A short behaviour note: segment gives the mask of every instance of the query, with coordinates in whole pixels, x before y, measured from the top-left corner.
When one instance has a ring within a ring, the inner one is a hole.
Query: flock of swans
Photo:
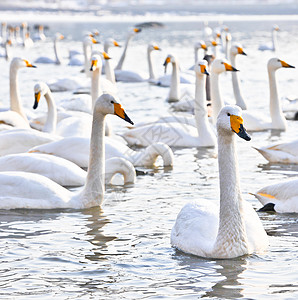
[[[268,238],[256,211],[241,195],[236,142],[236,136],[248,141],[252,138],[246,133],[271,129],[283,131],[287,130],[287,123],[278,94],[276,71],[282,68],[295,68],[280,58],[271,58],[267,64],[270,98],[269,117],[260,112],[251,110],[246,102],[237,71],[236,56],[246,54],[240,43],[231,44],[231,36],[226,26],[215,32],[206,26],[204,30],[204,39],[195,44],[195,65],[184,72],[180,65],[178,56],[170,53],[165,59],[164,68],[171,64],[172,74],[157,78],[151,53],[161,49],[156,43],[150,43],[147,49],[148,77],[123,68],[130,41],[142,30],[135,28],[129,32],[118,63],[114,69],[109,54],[110,47],[121,47],[116,40],[109,38],[104,41],[102,51],[92,51],[92,45],[98,43],[98,33],[90,32],[83,39],[83,53],[71,51],[68,65],[82,65],[86,78],[66,77],[35,84],[34,89],[33,109],[38,110],[40,102],[46,100],[47,112],[42,116],[36,117],[28,116],[23,107],[18,85],[20,68],[33,68],[43,63],[61,64],[63,60],[59,52],[59,44],[64,37],[58,32],[53,39],[55,58],[39,57],[33,64],[24,58],[10,58],[8,48],[22,38],[11,31],[7,34],[6,25],[2,24],[2,44],[7,54],[5,59],[10,59],[10,108],[0,110],[0,209],[43,209],[66,208],[82,209],[101,205],[104,199],[105,184],[110,183],[117,172],[124,176],[124,184],[136,182],[136,166],[152,167],[160,156],[164,166],[173,166],[175,157],[172,149],[194,147],[217,147],[219,172],[220,196],[218,206],[203,200],[191,202],[183,207],[178,215],[171,233],[171,245],[185,252],[207,258],[231,258],[253,253],[263,252],[268,246]],[[187,115],[178,113],[166,116],[152,122],[134,124],[119,102],[117,81],[130,82],[145,82],[167,88],[169,92],[166,100],[174,111],[187,111]],[[263,204],[263,211],[274,211],[282,213],[298,213],[298,183],[297,179],[264,187],[252,194]],[[298,140],[286,143],[267,146],[255,149],[269,161],[275,163],[298,164]],[[235,106],[225,103],[222,99],[219,75],[231,72]],[[131,125],[117,137],[107,118],[109,114],[116,115]],[[73,91],[76,95],[57,105],[54,91]],[[27,23],[21,25],[23,33],[22,45],[29,48],[33,43],[28,34]],[[260,51],[266,50],[275,51],[278,27],[274,25],[272,47],[259,47]],[[34,40],[41,42],[46,39],[41,26]],[[72,192],[67,187],[80,187],[78,191]],[[142,150],[133,150],[132,146],[141,146]],[[218,49],[221,44],[224,54]],[[155,132],[163,133],[156,136]]]

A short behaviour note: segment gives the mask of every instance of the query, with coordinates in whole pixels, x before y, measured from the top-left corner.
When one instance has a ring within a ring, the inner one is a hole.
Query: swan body
[[[272,43],[270,44],[263,44],[259,46],[258,50],[263,51],[276,51],[278,50],[277,39],[277,32],[280,30],[278,26],[276,25],[274,25],[272,29]]]
[[[43,144],[59,140],[60,137],[43,132],[40,132],[36,130],[28,129],[12,129],[14,130],[2,131],[0,133],[0,141],[1,139],[0,148],[0,156],[11,154],[26,152],[33,147]]]
[[[214,133],[210,126],[208,119],[205,88],[207,69],[207,61],[201,60],[195,65],[196,79],[195,114],[196,127],[177,122],[159,123],[155,123],[135,128],[128,131],[123,134],[124,139],[130,144],[135,144],[139,146],[147,146],[155,142],[162,142],[175,147],[201,147],[214,146],[216,143],[216,138]]]
[[[238,72],[232,72],[232,79],[233,91],[236,102],[236,105],[240,107],[242,110],[246,110],[247,109],[247,105],[242,95],[242,93],[240,87],[238,75]],[[234,44],[231,48],[229,52],[229,55],[232,66],[234,66],[236,69],[236,56],[239,55],[245,55],[246,57],[246,53],[243,50],[243,49],[242,45],[238,44]]]
[[[247,130],[252,131],[259,131],[271,129],[279,130],[283,131],[287,129],[287,123],[286,119],[283,114],[278,93],[276,78],[275,74],[278,69],[283,68],[294,68],[294,67],[281,60],[277,58],[271,58],[268,62],[267,67],[269,80],[270,100],[270,115],[271,119],[269,118],[265,118],[261,115],[259,118],[255,113],[253,113],[248,110],[243,112],[243,118],[246,122]]]
[[[144,167],[153,166],[158,156],[162,157],[164,166],[173,166],[173,152],[167,145],[160,143],[154,144],[150,146],[143,151],[134,151],[122,143],[112,138],[106,137],[105,142],[105,151],[107,159],[118,157],[128,160],[135,166],[146,166]],[[87,168],[89,159],[90,140],[89,138],[75,137],[69,137],[50,143],[34,147],[29,152],[51,154],[64,158],[74,163],[83,168]]]
[[[220,202],[219,207],[212,201],[195,201],[184,206],[178,215],[171,233],[171,245],[184,252],[207,258],[229,259],[249,254],[262,252],[268,248],[268,239],[266,233],[258,216],[250,204],[243,200],[239,186],[237,156],[234,138],[234,133],[247,140],[251,138],[246,134],[241,116],[241,109],[236,106],[226,106],[220,112],[218,116],[217,126],[218,138],[218,156],[220,191]]]
[[[286,143],[282,143],[259,148],[255,148],[258,152],[262,154],[266,160],[267,160],[271,163],[292,164],[298,164],[298,140],[294,140],[294,141]]]
[[[50,58],[48,57],[42,56],[35,60],[35,63],[50,64],[55,64],[60,65],[62,62],[62,58],[59,50],[58,41],[63,40],[64,38],[64,36],[62,34],[58,33],[55,35],[54,42],[54,47],[55,59]]]
[[[101,205],[104,197],[104,167],[105,163],[103,147],[104,137],[104,119],[107,114],[115,114],[128,122],[133,123],[125,113],[120,104],[110,94],[103,94],[97,101],[94,108],[94,114],[92,131],[90,145],[90,154],[88,172],[86,182],[83,188],[76,192],[71,192],[49,179],[43,176],[35,174],[23,172],[0,172],[0,179],[1,192],[0,201],[0,209],[6,209],[24,208],[31,209],[46,209],[67,208],[82,209]]]
[[[43,25],[39,25],[38,30],[38,31],[35,35],[34,33],[33,40],[36,41],[45,41],[46,39],[46,37],[44,33],[44,27]]]
[[[264,211],[268,211],[268,207],[271,207],[271,209],[279,213],[298,213],[298,179],[289,180],[275,184],[270,185],[262,188],[256,194],[252,194],[265,206],[260,210]]]
[[[29,123],[26,115],[23,109],[20,98],[19,94],[18,83],[18,73],[19,69],[26,67],[31,67],[36,68],[26,60],[16,57],[11,61],[10,66],[10,111],[6,111],[0,112],[0,123],[8,124],[9,125],[16,126],[20,128],[29,128]]]

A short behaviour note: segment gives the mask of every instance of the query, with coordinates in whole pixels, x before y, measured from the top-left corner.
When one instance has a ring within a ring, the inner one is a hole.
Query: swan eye
[[[230,116],[230,113],[227,113],[227,116]]]
[[[114,101],[111,101],[111,104],[114,104]]]

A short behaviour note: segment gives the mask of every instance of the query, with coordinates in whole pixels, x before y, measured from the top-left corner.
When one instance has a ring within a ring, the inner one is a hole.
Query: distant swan
[[[83,189],[77,192],[71,192],[45,177],[40,175],[22,172],[0,172],[0,184],[2,192],[0,198],[0,209],[6,209],[24,208],[31,209],[43,209],[66,208],[82,209],[101,205],[104,197],[104,167],[105,163],[103,147],[104,143],[104,119],[107,114],[115,114],[128,122],[133,124],[119,103],[110,94],[103,94],[97,101],[94,108],[94,114],[91,138],[90,147],[90,156],[87,179]]]
[[[288,164],[298,164],[298,140],[293,140],[295,141],[285,143],[281,143],[264,147],[259,148],[255,148],[258,152],[262,154],[266,160],[267,160],[271,163]]]
[[[220,191],[220,202],[219,207],[211,201],[194,201],[184,206],[178,215],[171,234],[171,245],[184,252],[207,258],[229,259],[256,252],[262,252],[268,248],[268,239],[266,233],[258,216],[250,204],[243,199],[240,190],[236,147],[234,139],[234,133],[246,140],[250,140],[243,126],[243,121],[241,117],[241,109],[236,106],[225,106],[219,113],[217,122],[218,144],[218,156]]]
[[[289,180],[264,187],[255,194],[252,194],[265,206],[259,210],[261,211],[275,211],[279,213],[298,213],[298,179]]]
[[[278,50],[277,41],[277,32],[280,31],[279,27],[278,25],[274,25],[272,29],[272,43],[270,44],[263,44],[259,46],[258,50],[263,51],[269,50],[270,51],[276,51]]]

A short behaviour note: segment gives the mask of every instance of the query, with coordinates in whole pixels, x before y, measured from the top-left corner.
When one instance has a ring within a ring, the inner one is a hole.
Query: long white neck
[[[168,99],[170,101],[178,101],[180,98],[180,78],[179,69],[179,65],[176,61],[175,63],[172,63],[172,71],[170,89]]]
[[[105,129],[105,115],[99,112],[94,112],[90,144],[90,150],[88,170],[86,181],[84,188],[76,195],[74,195],[73,200],[77,203],[78,196],[82,203],[82,207],[86,208],[96,206],[100,206],[103,201],[104,197],[105,171],[104,135]]]
[[[148,49],[147,50],[147,57],[148,61],[149,73],[149,80],[153,80],[156,79],[155,73],[153,68],[152,59],[152,50]]]
[[[98,97],[102,94],[102,90],[100,84],[101,72],[102,68],[100,67],[99,67],[92,71],[91,88],[92,105],[92,109],[93,109],[96,101]]]
[[[48,112],[47,119],[44,125],[43,130],[45,132],[51,133],[55,133],[56,129],[57,119],[57,111],[55,103],[53,100],[51,91],[49,89],[45,95],[46,102],[47,100]]]
[[[2,24],[1,32],[2,40],[4,43],[6,41],[7,37],[7,28],[6,24]]]
[[[116,67],[115,66],[115,70],[121,70],[123,66],[124,61],[126,54],[126,50],[127,52],[128,45],[130,41],[134,35],[130,34],[129,34],[126,41],[123,51],[123,52]]]
[[[275,70],[268,70],[269,81],[270,97],[270,113],[272,121],[272,128],[275,129],[282,130],[286,130],[287,126],[287,122],[284,116],[281,108],[279,99],[278,94],[277,83],[275,74]]]
[[[8,43],[6,42],[4,47],[5,49],[5,59],[8,61],[11,57],[11,52],[9,48],[10,47]]]
[[[236,102],[236,106],[237,104],[242,110],[246,110],[247,108],[247,106],[244,99],[243,98],[240,87],[239,83],[238,72],[231,72],[232,74],[232,79],[233,91]],[[236,69],[236,55],[235,55],[231,53],[230,56],[231,63]]]
[[[199,51],[198,47],[195,46],[194,48],[194,52],[195,64],[197,63],[198,59],[198,49]]]
[[[83,43],[84,62],[84,70],[87,77],[91,77],[90,66],[90,61],[91,57],[92,47],[89,41],[85,40]]]
[[[231,132],[228,133],[218,130],[218,162],[219,170],[220,192],[220,200],[219,227],[217,237],[214,246],[213,251],[216,258],[225,258],[241,256],[248,252],[247,237],[242,213],[243,207],[243,203],[239,183],[239,178],[237,154],[235,147],[234,134]]]
[[[227,60],[230,60],[231,56],[230,58],[230,49],[231,43],[229,39],[227,39],[225,45],[225,56]],[[233,64],[232,65],[235,67]]]
[[[164,167],[165,166],[173,166],[173,164],[174,156],[172,151],[169,146],[163,143],[159,142],[148,146],[145,150],[146,151],[137,151],[139,152],[134,151],[134,153],[131,157],[134,165],[149,167],[152,167],[156,161],[159,155],[160,156],[162,157]]]
[[[10,66],[10,109],[18,113],[29,123],[26,115],[24,112],[22,105],[20,101],[19,91],[18,86],[18,70],[19,68],[12,62]]]
[[[208,119],[207,107],[205,86],[206,82],[206,75],[196,73],[195,97],[194,108],[194,112],[197,129],[199,138],[201,142],[201,146],[214,146],[216,143],[216,138],[214,133],[210,126]]]
[[[124,184],[128,183],[132,183],[135,182],[136,176],[136,171],[132,163],[125,159],[120,157],[112,157],[114,158],[107,159],[105,162],[106,165],[105,170],[105,181],[107,184],[111,183],[111,182],[113,178],[116,174],[120,174],[123,175],[124,180]]]
[[[214,47],[213,52],[214,58],[218,58],[218,46],[214,46],[213,49]]]
[[[212,112],[212,121],[215,126],[217,119],[217,117],[220,111],[224,105],[223,101],[221,99],[219,88],[219,74],[211,71],[210,77],[211,91]]]
[[[23,26],[22,36],[23,38],[23,44],[26,39],[27,31],[28,33],[27,26]]]
[[[56,64],[60,64],[62,63],[62,59],[59,48],[58,43],[58,39],[55,39],[54,42],[54,49],[56,60]]]
[[[273,46],[272,50],[277,52],[279,49],[278,50],[277,36],[277,32],[278,31],[274,30],[272,32],[272,48]]]
[[[105,71],[106,79],[110,81],[114,84],[116,83],[115,77],[115,73],[111,64],[110,60],[108,59],[109,60],[105,60]]]

